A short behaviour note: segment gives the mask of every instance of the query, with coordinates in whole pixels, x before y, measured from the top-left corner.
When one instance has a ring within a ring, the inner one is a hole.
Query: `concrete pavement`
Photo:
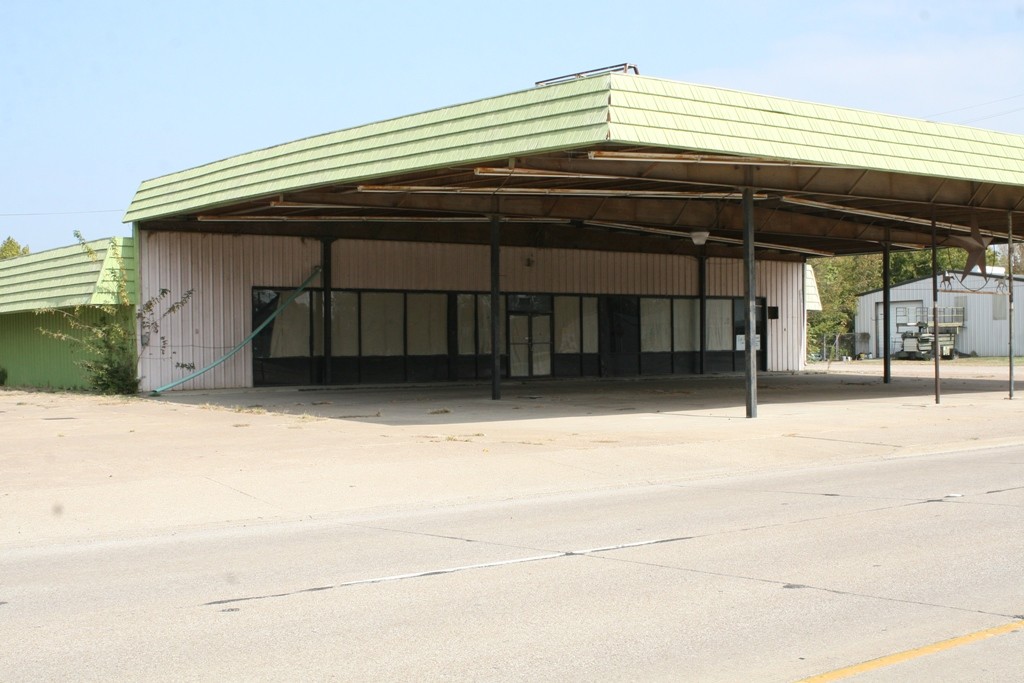
[[[623,381],[506,383],[502,402],[491,401],[487,384],[418,387],[173,392],[162,397],[132,399],[0,390],[0,420],[5,436],[0,452],[0,547],[134,535],[210,526],[314,518],[345,512],[404,508],[607,488],[646,482],[674,482],[748,472],[1024,443],[1023,399],[1007,400],[1006,368],[948,367],[940,406],[934,404],[931,378],[911,376],[931,369],[920,363],[898,365],[894,384],[881,384],[879,363],[854,363],[819,374],[764,376],[759,381],[759,418],[745,419],[742,377],[715,377]]]
[[[878,365],[853,363],[826,374],[762,377],[760,418],[744,419],[742,378],[507,384],[503,402],[490,402],[486,384],[419,388],[189,392],[148,399],[0,391],[0,643],[0,664],[5,680],[91,679],[180,680],[793,680],[960,638],[957,648],[864,672],[863,680],[1015,680],[1021,668],[1021,447],[1020,400],[1008,401],[1000,370],[961,366],[935,406],[931,380],[909,365],[891,386],[881,385]],[[995,629],[1001,634],[979,644],[967,641]]]
[[[1021,579],[1024,529],[1021,451],[1008,448],[805,467],[714,478],[398,510],[361,511],[324,518],[182,530],[143,537],[4,549],[0,554],[0,664],[4,681],[85,680],[634,681],[785,682],[855,666],[867,672],[866,680],[1016,682],[1024,662]],[[870,670],[860,663],[915,650],[923,656]],[[934,656],[929,649],[952,638],[960,643]],[[999,632],[980,644],[971,637]]]

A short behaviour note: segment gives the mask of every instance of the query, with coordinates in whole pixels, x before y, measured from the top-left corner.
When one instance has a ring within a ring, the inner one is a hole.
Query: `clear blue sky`
[[[531,87],[536,80],[627,61],[637,64],[644,75],[970,125],[1024,134],[1024,0],[855,0],[799,2],[567,1],[562,0],[378,2],[179,0],[175,2],[4,0],[0,26],[0,238],[10,235],[34,252],[74,243],[72,231],[79,228],[88,239],[131,233],[120,221],[140,181],[267,146],[387,118]]]

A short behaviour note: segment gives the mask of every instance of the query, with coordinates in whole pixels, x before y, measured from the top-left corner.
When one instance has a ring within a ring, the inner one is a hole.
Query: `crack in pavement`
[[[985,493],[986,495],[991,494],[1001,493],[1011,491],[1021,490],[1024,489],[1024,486],[1017,486],[1019,487],[1014,487],[996,490],[986,491]]]
[[[896,505],[888,505],[866,509],[717,531],[705,534],[677,536],[579,550],[557,551],[459,536],[362,524],[347,524],[343,526],[413,535],[524,550],[534,550],[543,554],[516,558],[408,573],[354,580],[335,584],[277,593],[222,599],[204,603],[199,606],[215,606],[285,597],[362,585],[369,585],[435,576],[572,557],[588,557],[706,575],[778,585],[787,589],[809,589],[838,595],[925,606],[996,616],[1018,618],[1013,615],[912,600],[846,591],[820,586],[813,586],[772,579],[755,577],[613,557],[607,554],[617,551],[762,530],[887,511],[933,503],[963,502],[939,498],[927,499],[911,499]],[[831,497],[848,497],[841,494],[819,493],[805,494]]]
[[[1024,618],[1022,615],[959,607],[930,602],[848,591],[820,586],[792,583],[787,581],[720,572],[621,558],[602,556],[597,559],[658,568],[689,573],[742,580],[779,586],[785,589],[807,589],[844,596],[938,608],[961,612],[1018,619]]]
[[[270,502],[234,487],[212,478],[213,477],[205,476],[204,478],[214,483],[224,487],[262,503],[280,509],[285,509],[281,506]]]
[[[813,517],[808,517],[768,524],[720,530],[712,533],[692,535],[683,537],[674,537],[670,540],[704,539],[728,534],[748,532],[806,523],[833,519],[867,513],[891,510],[932,502],[950,502],[938,499],[928,500],[912,499],[897,505],[891,505]],[[343,526],[394,533],[405,534],[488,545],[498,547],[556,553],[564,552],[570,555],[575,551],[561,551],[527,545],[516,544],[420,531],[375,525],[350,523]],[[662,540],[654,542],[640,542],[641,545],[661,543],[668,541]],[[816,494],[832,497],[840,494]],[[621,547],[632,547],[630,543]]]
[[[916,502],[922,499],[906,496],[858,495],[852,494],[809,491],[798,491],[767,489],[747,489],[734,487],[680,484],[665,484],[670,487],[684,489],[767,494],[778,494],[846,498],[860,500],[879,500]]]
[[[308,588],[285,592],[216,600],[202,603],[201,607],[216,606],[293,596],[361,585],[369,585],[457,573],[474,570],[493,568],[572,557],[583,557],[694,574],[741,580],[779,586],[785,589],[806,589],[842,596],[929,607],[961,612],[1018,619],[1024,619],[1021,615],[966,608],[930,602],[863,593],[813,585],[794,583],[782,580],[736,574],[609,556],[612,552],[704,538],[718,534],[709,534],[704,536],[682,536],[627,543],[581,550],[554,552],[540,555],[394,575],[361,579],[330,585]]]
[[[540,555],[461,566],[349,581],[330,585],[278,593],[223,599],[203,603],[199,606],[213,606],[291,596],[354,586],[375,584],[443,575],[475,570],[578,556],[588,556],[620,550],[706,538],[733,533],[738,533],[829,519],[867,512],[881,511],[906,507],[906,504],[848,513],[844,513],[757,526],[726,530],[702,535],[676,536],[658,539],[626,543],[581,550],[555,551]],[[362,528],[485,544],[501,547],[521,549],[533,549],[544,553],[542,549],[446,535],[365,525],[345,525]],[[915,505],[925,501],[909,503]]]
[[[336,584],[280,593],[224,599],[204,603],[200,606],[216,606],[235,603],[283,597],[361,585],[367,585],[462,572],[472,570],[506,566],[576,556],[585,556],[617,550],[669,543],[686,540],[693,537],[674,537],[646,541],[642,541],[597,548],[549,553],[542,555],[446,568],[403,574],[355,580]]]
[[[859,445],[872,445],[876,446],[901,449],[906,447],[900,444],[895,444],[876,442],[870,442],[854,440],[838,439],[812,436],[789,433],[781,436],[792,438],[840,443]]]

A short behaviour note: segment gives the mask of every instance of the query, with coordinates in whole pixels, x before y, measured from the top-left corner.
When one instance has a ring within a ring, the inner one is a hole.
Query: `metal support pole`
[[[500,215],[491,215],[490,228],[490,312],[491,350],[492,400],[501,400],[501,351],[499,343],[500,331],[500,285],[499,281],[500,269]]]
[[[931,237],[932,292],[933,296],[932,315],[933,320],[932,331],[933,336],[932,345],[932,350],[934,362],[934,382],[935,404],[941,404],[941,388],[940,369],[941,347],[939,339],[938,292],[938,280],[936,223],[933,210],[931,225],[932,230]]]
[[[1008,298],[1008,323],[1009,327],[1008,340],[1009,384],[1009,400],[1014,399],[1014,386],[1015,382],[1014,373],[1014,290],[1013,267],[1013,213],[1009,211],[1007,216],[1008,234],[1007,260]]]
[[[883,288],[883,379],[885,384],[890,384],[892,379],[891,334],[891,281],[890,258],[890,244],[887,240],[883,245],[883,261],[882,266]]]
[[[757,418],[757,351],[755,347],[756,313],[756,291],[754,231],[753,188],[747,186],[742,192],[743,214],[744,219],[743,236],[745,299],[745,324],[744,328],[745,344],[744,354],[746,382],[746,417]]]
[[[706,363],[707,341],[706,331],[707,325],[707,258],[703,253],[698,257],[699,291],[699,320],[700,330],[699,353],[699,373],[703,375],[706,371]]]
[[[323,315],[323,383],[328,385],[332,383],[332,370],[331,363],[333,352],[332,345],[333,317],[331,286],[332,280],[332,247],[333,239],[329,238],[322,239],[321,266],[322,301]]]

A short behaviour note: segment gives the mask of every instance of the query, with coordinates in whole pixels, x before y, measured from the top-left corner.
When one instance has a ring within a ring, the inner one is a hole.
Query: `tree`
[[[822,306],[822,310],[808,312],[808,340],[820,340],[823,335],[843,334],[852,331],[858,295],[881,286],[881,257],[877,255],[859,255],[812,260]]]
[[[897,252],[891,253],[891,281],[893,285],[931,276],[932,271],[931,254],[930,249],[913,251]],[[958,273],[962,273],[967,261],[967,252],[959,248],[937,249],[936,258],[939,273],[947,271]]]
[[[1017,239],[1014,243],[1012,250],[1013,254],[1012,263],[1012,268],[1015,275],[1021,274],[1024,270],[1021,265],[1024,265],[1024,245]],[[1008,247],[1003,245],[998,248],[998,253],[995,255],[993,263],[1005,267],[1008,265],[1007,260]]]
[[[13,237],[8,236],[0,245],[0,259],[6,259],[29,254],[29,247],[20,245]]]

